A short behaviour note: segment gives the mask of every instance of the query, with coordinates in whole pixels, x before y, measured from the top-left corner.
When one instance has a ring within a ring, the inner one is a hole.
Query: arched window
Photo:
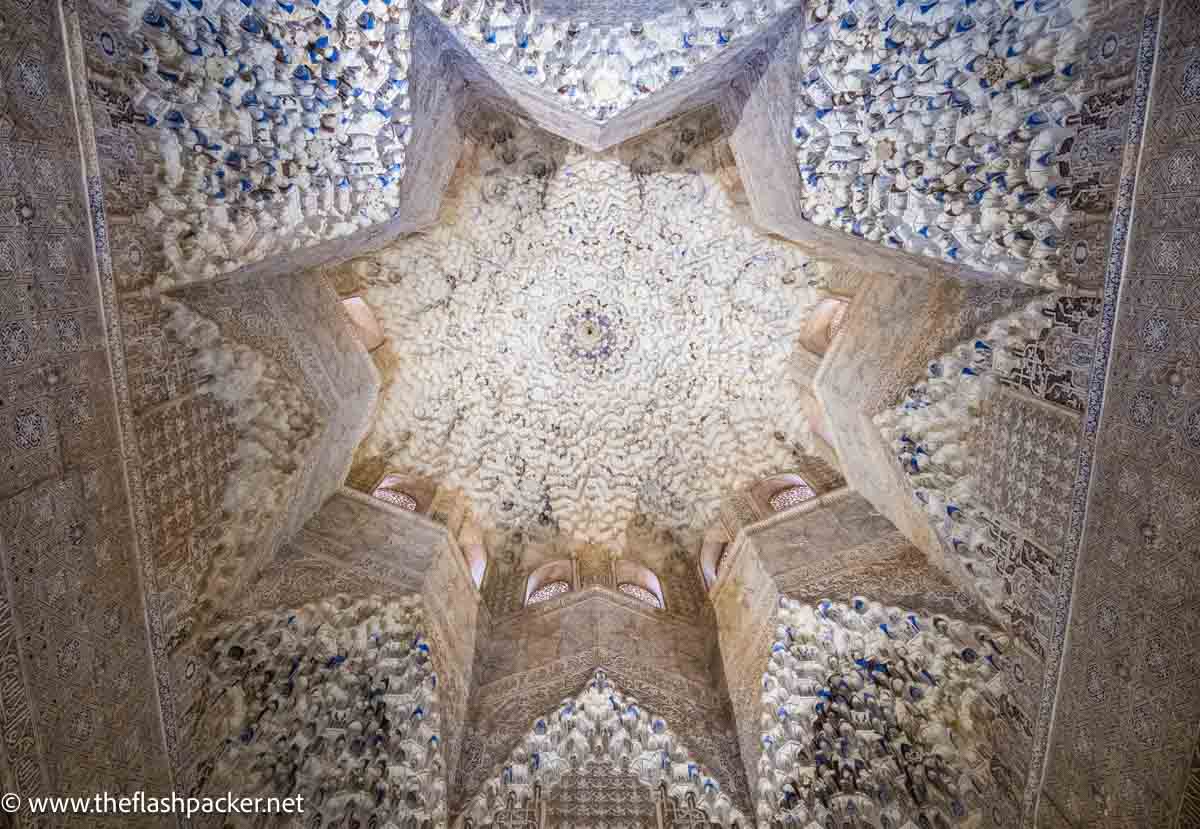
[[[816,493],[806,482],[780,490],[769,498],[769,503],[774,512],[781,512],[796,506],[815,497]]]
[[[719,576],[725,563],[728,554],[732,546],[733,545],[725,545],[721,550],[716,562],[715,573],[718,577]]]
[[[824,355],[837,333],[844,323],[849,306],[844,300],[828,297],[819,301],[812,309],[802,325],[799,341],[807,351],[819,357]]]
[[[354,326],[356,334],[368,352],[374,351],[385,341],[385,335],[374,313],[361,296],[352,296],[342,300],[343,306]]]
[[[791,509],[815,497],[817,493],[809,483],[794,472],[770,476],[751,487],[751,496],[755,501],[761,514],[766,515]]]
[[[639,562],[625,559],[615,562],[615,576],[618,591],[659,609],[665,608],[661,583],[654,572]]]
[[[552,599],[557,596],[570,592],[570,585],[565,581],[560,580],[547,583],[540,586],[529,595],[526,604],[531,605]]]
[[[618,585],[618,590],[623,593],[661,610],[662,605],[661,600],[653,593],[640,585],[629,582],[623,582]]]
[[[398,488],[405,480],[400,476],[388,475],[379,483],[372,493],[374,497],[403,509],[415,512],[418,510],[418,502],[413,496]]]
[[[571,591],[574,580],[573,562],[567,559],[560,559],[543,564],[530,574],[526,583],[525,604],[530,605],[551,599]]]

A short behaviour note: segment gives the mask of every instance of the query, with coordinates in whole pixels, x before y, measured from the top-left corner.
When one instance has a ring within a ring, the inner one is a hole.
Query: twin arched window
[[[524,605],[528,606],[547,601],[572,591],[575,578],[573,564],[570,559],[560,559],[545,563],[530,573],[526,582]]]
[[[657,609],[665,608],[661,585],[655,573],[636,561],[620,560],[613,563],[613,568],[608,575],[593,583],[613,589]],[[561,559],[543,564],[530,574],[526,583],[526,595],[524,604],[527,606],[547,601],[572,591],[575,578],[574,563],[571,559]]]

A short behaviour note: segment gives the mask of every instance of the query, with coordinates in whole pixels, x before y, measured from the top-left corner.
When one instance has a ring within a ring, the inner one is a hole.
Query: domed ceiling
[[[395,469],[461,489],[488,524],[505,529],[556,528],[567,536],[623,549],[627,523],[636,516],[671,531],[702,530],[715,518],[720,499],[736,486],[784,469],[807,438],[796,385],[786,371],[801,322],[818,297],[809,283],[811,264],[794,246],[759,234],[742,220],[721,142],[683,152],[699,133],[684,128],[673,153],[684,162],[650,174],[636,152],[589,154],[560,145],[560,153],[516,151],[512,142],[463,176],[437,230],[401,241],[357,266],[366,276],[365,298],[378,315],[396,353],[394,373],[364,451]]]

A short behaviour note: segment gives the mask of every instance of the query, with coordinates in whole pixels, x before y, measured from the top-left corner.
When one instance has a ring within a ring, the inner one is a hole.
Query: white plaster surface
[[[988,826],[981,813],[987,812],[995,772],[990,728],[998,702],[1008,688],[1007,638],[986,628],[943,617],[933,617],[857,598],[848,604],[824,602],[814,605],[781,599],[775,642],[763,681],[761,753],[758,762],[757,817],[760,825],[824,826],[851,820],[863,827]]]
[[[554,93],[571,108],[596,121],[605,121],[730,48],[732,44],[762,31],[782,13],[798,4],[791,0],[755,0],[677,5],[628,3],[603,9],[585,6],[574,8],[532,8],[523,4],[489,4],[458,0],[426,0],[425,5],[459,32],[534,84]]]
[[[576,155],[544,179],[492,170],[464,187],[448,221],[431,233],[393,246],[359,265],[369,273],[366,299],[376,311],[397,355],[397,368],[366,448],[398,468],[461,488],[481,513],[505,528],[552,524],[566,535],[624,548],[626,523],[637,515],[673,530],[710,526],[724,492],[789,467],[793,445],[807,440],[807,428],[786,365],[803,318],[817,298],[808,284],[807,261],[793,246],[763,237],[744,224],[713,173],[695,169],[636,176],[613,156]]]
[[[141,4],[142,15],[130,20],[143,39],[142,77],[130,80],[133,105],[146,124],[159,127],[161,166],[158,196],[144,219],[162,237],[170,271],[159,278],[162,284],[177,284],[232,271],[245,264],[346,235],[392,218],[399,205],[398,182],[403,175],[412,119],[409,97],[409,12],[407,0],[343,0],[319,4],[302,0],[166,0]]]
[[[838,228],[874,242],[1038,284],[1058,285],[1069,194],[1067,167],[1082,97],[1080,80],[1086,29],[1083,2],[1004,0],[893,3],[876,0],[822,0],[811,5],[799,55],[800,91],[795,107],[795,139],[802,183],[802,208],[809,221]]]

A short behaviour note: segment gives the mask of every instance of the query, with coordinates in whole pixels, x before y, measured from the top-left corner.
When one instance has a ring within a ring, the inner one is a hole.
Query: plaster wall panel
[[[257,581],[247,587],[233,613],[244,614],[257,607],[293,607],[316,600],[336,583],[337,593],[369,595],[373,580],[405,592],[419,592],[440,560],[458,552],[444,526],[429,519],[346,488],[338,490],[261,571]],[[439,573],[440,580],[450,573]]]
[[[480,655],[482,670],[479,681],[482,686],[551,663],[576,651],[596,647],[614,650],[621,649],[637,660],[654,664],[696,682],[711,681],[711,665],[708,660],[708,642],[705,636],[696,636],[696,623],[674,618],[614,591],[592,588],[568,594],[526,609],[518,615],[506,618],[502,627],[489,638],[487,652]]]
[[[1109,25],[1096,31],[1097,44],[1109,41],[1118,58],[1136,66],[1126,137],[1119,147],[1126,166],[1116,182],[1111,254],[1104,272],[1105,304],[1099,352],[1113,339],[1102,403],[1094,384],[1085,415],[1079,476],[1092,482],[1085,512],[1077,494],[1066,542],[1076,571],[1068,618],[1062,611],[1057,630],[1067,636],[1036,818],[1039,828],[1095,823],[1116,827],[1194,826],[1194,806],[1180,804],[1195,768],[1190,761],[1200,720],[1200,688],[1188,668],[1200,631],[1200,610],[1194,596],[1198,578],[1196,450],[1198,445],[1195,331],[1200,324],[1195,307],[1197,204],[1197,126],[1200,110],[1200,12],[1193,3],[1169,2],[1149,7],[1139,25],[1129,26],[1131,14],[1114,14]],[[1138,162],[1137,139],[1142,140],[1135,190],[1130,165]]]
[[[761,562],[743,530],[734,541],[711,592],[715,613],[723,667],[737,731],[740,752],[751,790],[757,791],[757,766],[760,749],[759,717],[762,680],[775,634],[775,615],[781,596],[771,576]]]
[[[481,599],[470,573],[465,557],[455,542],[447,537],[446,549],[436,555],[420,589],[430,629],[429,635],[433,646],[433,660],[439,675],[439,698],[446,712],[444,749],[447,762],[447,782],[454,781],[460,757],[462,737],[468,721],[469,694],[473,683],[473,672]]]
[[[6,480],[0,492],[0,654],[0,715],[6,788],[23,796],[141,789],[150,794],[166,794],[173,783],[141,587],[139,545],[125,466],[133,457],[119,404],[125,377],[99,174],[83,86],[81,47],[73,11],[56,3],[5,2],[0,5],[4,31],[0,49],[0,237],[0,462]],[[121,817],[123,825],[158,826],[158,817]],[[41,823],[27,814],[16,814],[14,826]]]

